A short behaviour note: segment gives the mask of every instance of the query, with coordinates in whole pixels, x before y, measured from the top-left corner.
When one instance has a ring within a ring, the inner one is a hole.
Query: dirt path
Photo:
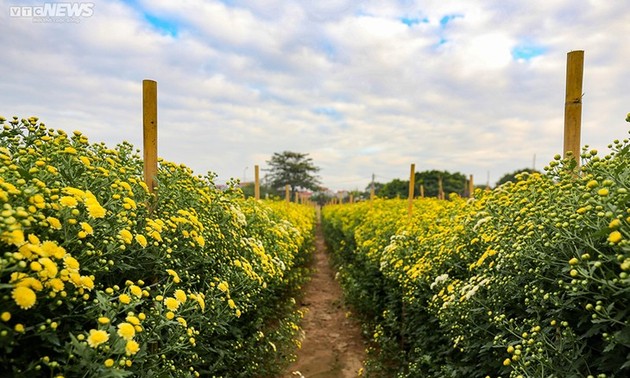
[[[362,339],[359,325],[354,318],[345,316],[350,311],[344,306],[342,293],[339,283],[334,279],[335,273],[331,266],[322,233],[321,226],[318,226],[316,236],[316,249],[313,262],[314,274],[305,289],[301,304],[306,313],[302,323],[305,336],[296,362],[291,365],[283,377],[290,378],[302,377],[311,378],[344,378],[357,377],[357,372],[362,366],[365,355],[365,347]]]

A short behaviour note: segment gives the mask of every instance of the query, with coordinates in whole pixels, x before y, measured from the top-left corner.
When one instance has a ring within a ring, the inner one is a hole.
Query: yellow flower
[[[176,319],[183,327],[187,327],[187,323],[185,319],[181,317],[179,317]]]
[[[130,315],[126,317],[126,321],[132,324],[133,325],[139,325],[140,323],[140,321],[138,317],[131,315]]]
[[[176,283],[180,283],[181,281],[178,275],[175,271],[171,269],[167,269],[166,272],[173,277],[173,282]]]
[[[91,165],[90,159],[85,156],[80,156],[79,159],[82,163],[88,167],[92,166]]]
[[[168,297],[164,299],[164,303],[167,308],[172,311],[176,311],[180,304],[180,303],[178,300],[172,297]]]
[[[83,289],[91,290],[94,288],[94,284],[92,278],[88,276],[81,276],[80,279],[80,287],[85,288]]]
[[[64,265],[69,271],[74,272],[78,271],[80,267],[80,265],[78,261],[73,257],[69,255],[64,258]]]
[[[109,368],[113,366],[115,362],[113,359],[109,358],[110,359],[107,359],[104,363],[105,366]]]
[[[136,354],[139,351],[140,347],[139,343],[133,340],[129,340],[126,344],[125,350],[127,354],[132,355]]]
[[[618,231],[614,231],[609,234],[608,241],[615,244],[621,241],[622,238],[622,234]]]
[[[36,301],[36,294],[31,288],[23,286],[18,286],[13,289],[12,293],[12,297],[18,306],[23,309],[27,309],[32,308]]]
[[[18,287],[27,287],[33,289],[31,290],[40,291],[44,288],[43,287],[42,283],[37,279],[33,277],[24,277],[17,282],[15,286]]]
[[[44,267],[44,269],[40,274],[40,275],[45,276],[49,278],[52,278],[56,276],[58,272],[58,268],[55,262],[53,262],[50,258],[46,257],[43,257],[38,260],[40,264]]]
[[[168,320],[172,320],[175,316],[173,312],[169,311],[165,315]]]
[[[63,259],[66,254],[66,252],[64,248],[60,246],[58,246],[55,242],[51,241],[46,241],[42,243],[41,248],[43,253],[43,257],[51,257],[51,256],[57,259]]]
[[[181,289],[177,289],[174,294],[175,298],[181,303],[185,303],[187,299],[186,293],[182,290]]]
[[[147,244],[147,240],[146,239],[143,235],[139,234],[138,233],[135,237],[135,240],[144,248],[145,248]]]
[[[106,317],[99,317],[97,321],[98,321],[99,324],[108,324],[110,321],[110,319]]]
[[[119,297],[119,301],[124,304],[129,304],[131,302],[131,298],[126,294],[121,294]]]
[[[129,323],[124,322],[119,324],[117,334],[122,338],[126,340],[131,340],[135,335],[135,329],[133,325]]]
[[[57,218],[53,217],[48,217],[47,220],[50,226],[53,228],[58,230],[62,228],[61,222]]]
[[[123,205],[124,208],[128,210],[137,208],[135,201],[133,199],[126,197],[123,200],[124,204]]]
[[[91,329],[88,337],[87,340],[88,345],[93,348],[97,348],[100,345],[108,341],[109,337],[109,335],[106,331],[102,330],[99,330]]]
[[[76,149],[72,147],[66,147],[63,152],[70,154],[74,154],[73,155],[77,153]]]
[[[205,302],[204,298],[200,295],[197,295],[196,299],[203,313],[204,310],[205,312]]]
[[[142,296],[142,290],[139,286],[135,285],[131,285],[130,287],[130,291],[134,296],[138,297],[138,298]]]
[[[132,240],[133,240],[133,236],[130,231],[126,230],[128,229],[124,229],[119,232],[119,236],[123,241],[123,242],[127,244],[131,244]]]
[[[229,299],[228,302],[229,307],[232,309],[234,309],[236,307],[235,302],[231,299]]]
[[[223,292],[227,292],[229,290],[229,286],[227,282],[225,281],[222,282],[218,284],[220,285],[216,286]]]
[[[103,218],[106,214],[106,209],[102,207],[96,198],[89,190],[86,194],[85,205],[88,211],[89,216],[93,218]]]
[[[7,311],[5,311],[0,315],[0,319],[5,322],[8,322],[11,318],[11,313]]]
[[[68,196],[63,196],[65,197],[61,197],[61,198],[59,201],[63,206],[68,207],[76,207],[78,203],[78,202],[74,197]]]
[[[42,270],[43,269],[40,263],[36,261],[34,261],[30,263],[30,269],[34,271],[34,272],[38,272]]]
[[[61,279],[57,278],[53,278],[46,281],[46,285],[51,288],[54,292],[59,292],[63,290],[65,285],[63,281]]]
[[[19,333],[23,333],[25,330],[25,328],[23,324],[19,323],[14,326],[14,330]]]
[[[0,239],[4,241],[8,244],[11,244],[17,246],[23,245],[25,241],[25,237],[23,232],[21,229],[17,229],[10,232],[4,232],[0,235]]]
[[[93,229],[91,225],[86,222],[81,222],[80,224],[83,231],[88,234],[91,235],[93,234]]]

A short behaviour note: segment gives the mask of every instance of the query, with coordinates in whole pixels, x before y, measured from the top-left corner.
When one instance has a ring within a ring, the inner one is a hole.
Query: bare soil
[[[343,295],[339,284],[335,279],[335,272],[331,265],[328,252],[324,241],[321,226],[318,226],[316,234],[316,250],[314,256],[313,266],[314,272],[310,282],[306,285],[301,302],[305,315],[301,325],[304,332],[302,347],[298,352],[298,358],[288,369],[283,378],[344,378],[357,377],[365,358],[365,346],[357,320],[352,317],[350,310],[343,304]]]

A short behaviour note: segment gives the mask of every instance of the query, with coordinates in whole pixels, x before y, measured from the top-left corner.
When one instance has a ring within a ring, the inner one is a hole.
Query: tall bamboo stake
[[[580,164],[580,148],[582,101],[583,70],[584,60],[584,50],[570,51],[567,55],[566,86],[565,106],[564,129],[564,150],[563,152],[565,159],[570,151],[572,153],[578,168]]]
[[[413,208],[414,189],[415,187],[415,164],[411,164],[410,169],[409,189],[408,206],[408,213],[410,217],[412,216]]]
[[[152,80],[143,80],[143,132],[144,164],[144,181],[152,194],[157,187],[157,82]]]
[[[257,165],[255,165],[255,175],[254,192],[254,196],[256,200],[259,200],[260,198],[260,189],[259,170],[259,166]]]
[[[290,187],[287,183],[287,185],[285,185],[285,200],[286,202],[290,202]]]
[[[470,198],[474,197],[474,185],[473,176],[472,173],[469,177],[469,196]]]

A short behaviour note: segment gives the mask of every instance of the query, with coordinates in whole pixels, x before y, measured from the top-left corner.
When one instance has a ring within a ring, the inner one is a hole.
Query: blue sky
[[[284,0],[176,1],[111,1],[91,0],[93,13],[67,22],[10,16],[15,2],[0,0],[0,44],[3,48],[0,64],[0,116],[36,116],[52,127],[85,132],[92,141],[114,145],[125,139],[141,149],[141,83],[144,78],[158,81],[159,156],[189,166],[198,173],[216,172],[219,184],[233,178],[252,180],[254,164],[264,169],[273,153],[287,150],[308,153],[320,168],[321,183],[332,189],[364,189],[374,173],[378,182],[407,177],[411,162],[420,170],[436,169],[473,174],[477,183],[496,182],[503,174],[534,165],[540,170],[562,147],[566,54],[572,50],[585,50],[584,98],[582,143],[604,151],[611,141],[627,137],[626,113],[630,112],[629,70],[630,52],[626,42],[630,24],[621,15],[630,14],[630,3],[597,0],[467,1],[443,0],[288,1]],[[21,1],[19,6],[39,6],[43,1]]]

